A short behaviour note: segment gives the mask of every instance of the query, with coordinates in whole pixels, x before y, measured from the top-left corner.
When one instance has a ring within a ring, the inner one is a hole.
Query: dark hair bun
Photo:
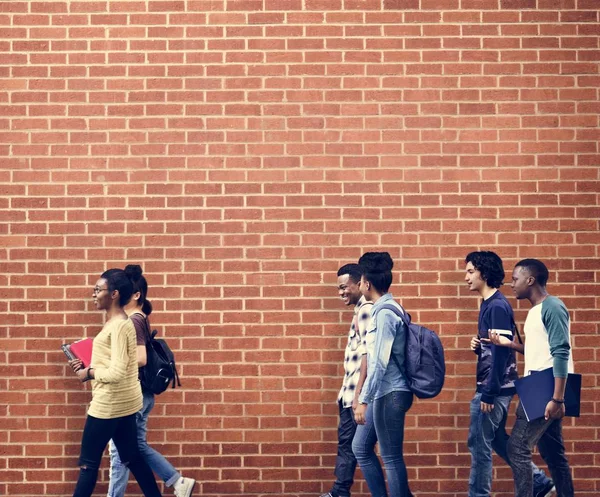
[[[137,265],[127,265],[124,270],[128,277],[133,280],[137,280],[142,276],[143,272],[141,266]]]
[[[364,267],[367,272],[376,273],[382,273],[391,271],[393,267],[393,260],[388,252],[367,252],[359,259],[359,264]]]

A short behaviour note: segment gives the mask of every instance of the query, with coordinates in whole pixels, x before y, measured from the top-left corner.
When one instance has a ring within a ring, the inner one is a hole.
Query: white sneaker
[[[190,497],[196,482],[196,480],[191,478],[186,478],[182,477],[179,481],[175,483],[174,488],[174,492],[176,497]]]

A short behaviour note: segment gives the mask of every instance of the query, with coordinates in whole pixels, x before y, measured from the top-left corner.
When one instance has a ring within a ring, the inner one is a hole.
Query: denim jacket
[[[391,354],[395,355],[400,365],[404,363],[406,335],[406,327],[398,316],[388,309],[380,310],[384,304],[390,304],[398,307],[403,312],[403,308],[395,302],[391,293],[387,293],[375,302],[371,311],[372,322],[366,331],[367,359],[367,377],[363,386],[359,400],[363,403],[370,403],[394,391],[410,391],[406,378],[396,362],[391,358]]]

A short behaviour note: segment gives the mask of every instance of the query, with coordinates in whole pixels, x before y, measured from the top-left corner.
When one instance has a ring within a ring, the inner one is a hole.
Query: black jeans
[[[528,422],[520,402],[516,412],[517,418],[509,440],[507,449],[515,484],[515,497],[533,497],[533,475],[531,469],[531,456],[533,447],[537,444],[540,454],[548,466],[559,497],[574,497],[574,488],[570,468],[566,457],[562,434],[562,420],[546,420],[542,418]]]
[[[332,494],[337,497],[350,497],[350,489],[353,483],[355,470],[357,465],[357,461],[352,450],[352,442],[356,431],[357,425],[354,419],[352,408],[344,408],[339,401],[339,414],[340,418],[338,428],[338,451],[334,473],[336,477],[336,480],[331,491]]]
[[[162,497],[153,474],[146,462],[141,458],[138,449],[135,413],[128,416],[111,419],[100,419],[88,415],[86,421],[83,434],[79,461],[80,473],[73,497],[91,497],[97,481],[99,467],[103,453],[111,437],[117,448],[122,462],[129,467],[146,497]]]

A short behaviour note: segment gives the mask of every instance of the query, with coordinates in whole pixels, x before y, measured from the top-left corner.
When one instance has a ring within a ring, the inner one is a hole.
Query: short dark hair
[[[475,251],[468,254],[465,259],[465,264],[471,263],[481,274],[481,276],[488,286],[494,288],[499,288],[503,283],[505,275],[501,258],[494,252],[489,251]]]
[[[348,274],[351,280],[355,283],[359,283],[363,274],[363,268],[358,264],[347,264],[341,267],[340,267],[337,273],[337,277]]]
[[[520,267],[524,268],[534,277],[536,281],[540,286],[545,287],[549,278],[549,272],[545,264],[539,260],[535,259],[527,258],[529,259],[524,259],[518,262],[515,267]]]
[[[120,307],[126,306],[133,294],[133,284],[123,269],[110,269],[101,274],[101,278],[107,280],[108,292],[119,291],[119,303]]]
[[[363,270],[363,274],[365,279],[370,282],[377,291],[382,293],[386,293],[391,285],[393,278],[392,274],[393,260],[388,252],[367,252],[360,257],[359,261],[358,261]]]

